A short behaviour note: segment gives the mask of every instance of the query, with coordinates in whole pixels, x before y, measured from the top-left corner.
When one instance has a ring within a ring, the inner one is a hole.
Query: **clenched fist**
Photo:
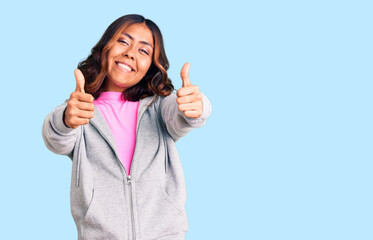
[[[180,75],[183,83],[181,88],[177,91],[177,98],[176,100],[178,105],[178,109],[183,112],[186,117],[197,118],[201,116],[203,111],[202,95],[197,85],[192,85],[189,78],[189,74],[190,64],[186,62],[181,70]]]
[[[94,106],[93,102],[94,98],[91,94],[86,94],[84,90],[85,79],[82,73],[79,69],[75,69],[74,73],[76,80],[76,87],[75,91],[71,93],[67,106],[65,113],[64,121],[67,126],[74,129],[81,125],[88,124],[90,119],[94,116]]]

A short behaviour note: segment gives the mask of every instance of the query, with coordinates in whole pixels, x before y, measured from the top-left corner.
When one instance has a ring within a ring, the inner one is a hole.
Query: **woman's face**
[[[152,33],[145,23],[138,23],[131,25],[125,29],[117,41],[108,52],[108,59],[107,57],[108,64],[107,79],[104,87],[104,91],[111,91],[122,92],[126,89],[135,85],[144,77],[152,63],[154,44]]]

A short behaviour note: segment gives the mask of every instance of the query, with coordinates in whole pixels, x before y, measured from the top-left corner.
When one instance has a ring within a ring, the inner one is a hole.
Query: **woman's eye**
[[[119,40],[117,41],[126,45],[130,45],[129,44],[126,40]]]
[[[144,49],[140,49],[141,52],[147,54],[145,55],[149,55],[149,53]]]

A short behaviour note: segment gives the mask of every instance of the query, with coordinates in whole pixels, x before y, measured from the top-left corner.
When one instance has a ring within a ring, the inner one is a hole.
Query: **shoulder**
[[[143,105],[150,107],[152,104],[154,107],[154,104],[156,108],[159,107],[167,106],[171,105],[176,104],[176,97],[177,99],[176,92],[175,94],[174,92],[169,95],[165,96],[158,96],[160,95],[146,97],[140,100],[140,106]]]
[[[174,93],[169,94],[171,95],[165,96],[159,96],[157,97],[158,103],[158,104],[163,105],[167,105],[165,106],[171,105],[175,105],[176,103],[177,96],[176,93],[172,92]]]

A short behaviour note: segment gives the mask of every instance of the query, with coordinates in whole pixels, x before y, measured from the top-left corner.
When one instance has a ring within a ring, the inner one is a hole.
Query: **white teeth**
[[[121,67],[130,72],[132,71],[132,68],[125,64],[121,63],[117,63],[117,65]]]

